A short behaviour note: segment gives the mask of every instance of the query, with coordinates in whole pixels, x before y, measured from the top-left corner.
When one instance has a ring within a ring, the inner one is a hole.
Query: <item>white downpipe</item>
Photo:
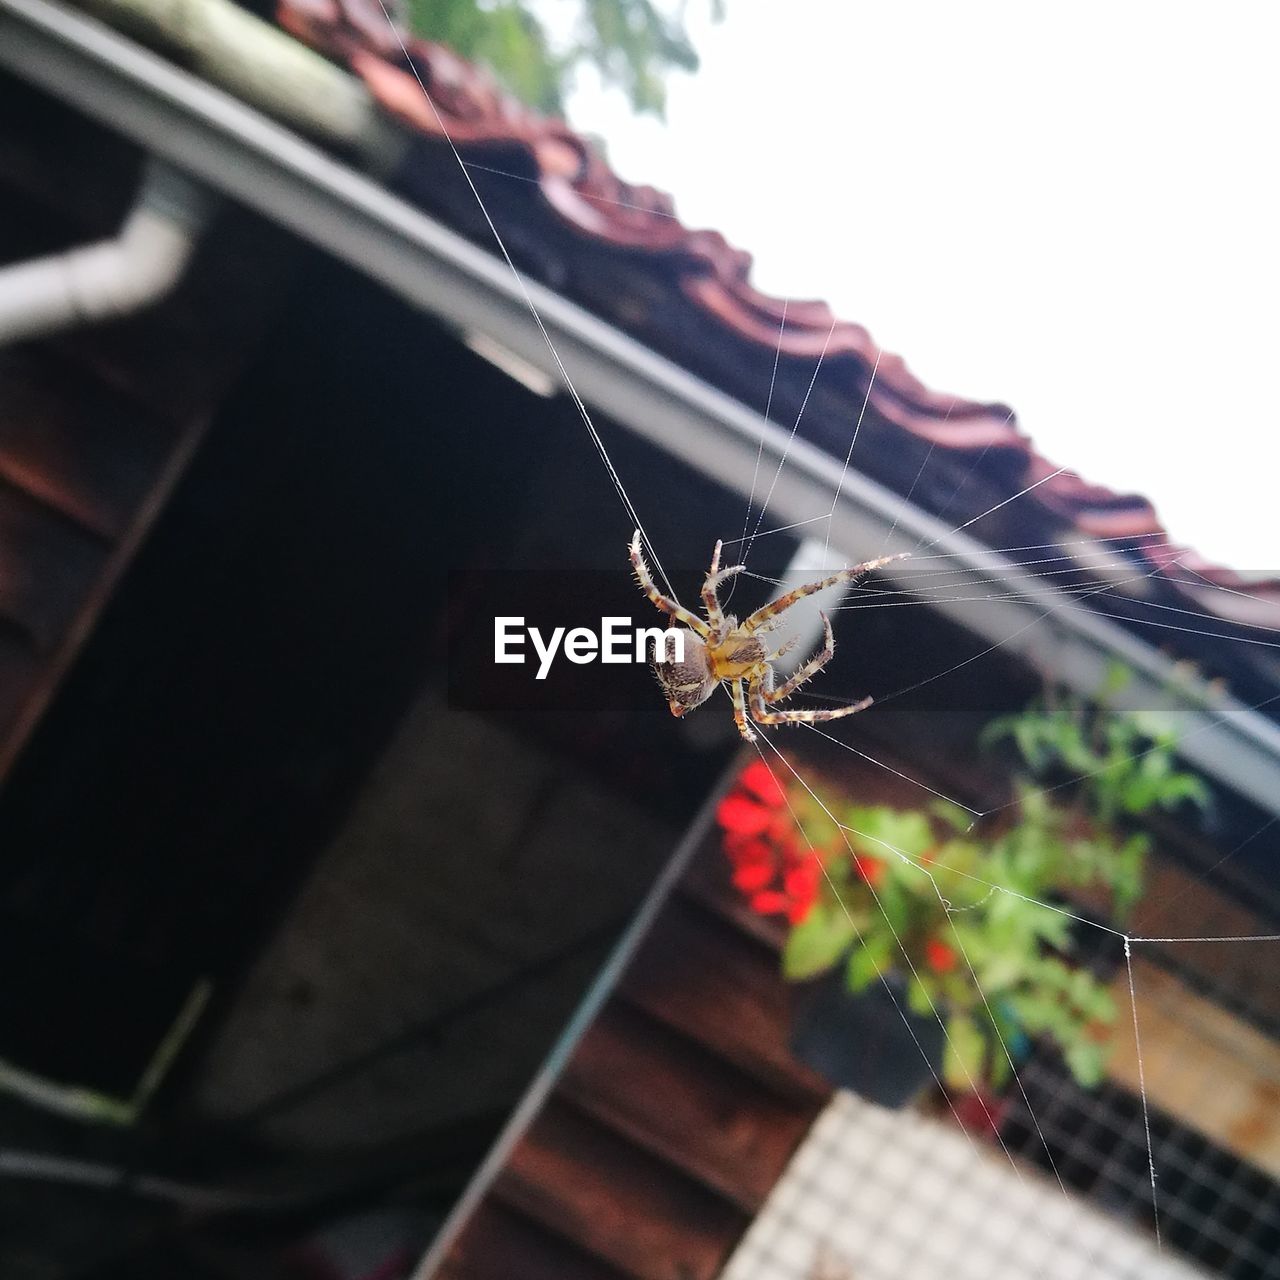
[[[172,289],[183,273],[212,210],[213,200],[204,189],[174,169],[154,159],[148,161],[138,198],[117,238],[0,269],[0,346],[82,325],[124,317],[155,302]]]

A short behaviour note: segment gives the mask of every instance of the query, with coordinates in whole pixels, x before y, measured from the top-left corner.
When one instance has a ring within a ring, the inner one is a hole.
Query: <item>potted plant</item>
[[[970,813],[943,801],[911,811],[858,803],[821,779],[772,769],[762,759],[747,766],[717,813],[735,884],[756,912],[786,918],[783,973],[792,980],[822,979],[810,989],[792,1043],[797,1054],[835,1082],[890,1105],[902,1105],[934,1074],[951,1090],[999,1088],[1032,1037],[1055,1043],[1076,1079],[1088,1087],[1101,1081],[1117,1009],[1109,989],[1079,958],[1077,930],[1083,907],[1063,904],[1084,894],[1099,915],[1119,922],[1140,895],[1150,839],[1132,820],[1154,807],[1207,799],[1202,781],[1174,768],[1171,730],[1152,720],[1060,698],[1043,701],[987,728],[986,742],[1012,741],[1021,760],[1013,804],[975,824]],[[1058,773],[1076,780],[1058,786]]]

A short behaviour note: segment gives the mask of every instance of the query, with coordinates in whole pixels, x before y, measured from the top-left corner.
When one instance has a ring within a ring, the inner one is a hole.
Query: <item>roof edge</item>
[[[480,330],[556,378],[541,326],[571,368],[582,396],[637,433],[726,487],[748,495],[760,456],[771,464],[787,457],[771,502],[783,519],[804,519],[837,495],[831,542],[843,550],[869,545],[903,549],[928,543],[979,575],[1001,574],[1011,586],[1007,597],[981,604],[949,598],[932,605],[972,632],[1031,661],[1051,643],[1063,682],[1088,695],[1100,686],[1109,663],[1119,657],[1138,673],[1127,694],[1138,705],[1159,705],[1180,686],[1191,720],[1181,748],[1187,761],[1270,813],[1280,814],[1280,727],[1227,693],[1192,679],[1169,658],[978,542],[928,514],[804,440],[796,439],[742,404],[535,281],[516,279],[501,261],[254,110],[92,20],[46,0],[0,0],[0,64],[342,260],[457,331]]]

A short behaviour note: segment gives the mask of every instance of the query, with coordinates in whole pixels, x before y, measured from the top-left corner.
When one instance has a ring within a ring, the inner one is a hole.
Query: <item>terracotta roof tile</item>
[[[582,244],[618,253],[618,269],[670,283],[704,325],[743,348],[760,347],[762,365],[780,359],[812,362],[825,349],[833,386],[846,393],[856,415],[873,364],[880,358],[868,403],[881,419],[929,448],[1007,461],[995,470],[1008,494],[1042,480],[1020,503],[1039,511],[1039,524],[1064,541],[1080,534],[1125,550],[1185,606],[1243,626],[1280,626],[1280,578],[1255,581],[1171,545],[1151,503],[1140,495],[1116,493],[1057,467],[1038,453],[1007,406],[970,401],[930,390],[911,373],[901,357],[881,352],[863,326],[838,320],[822,301],[784,302],[755,290],[749,279],[752,258],[715,232],[687,228],[675,217],[671,197],[650,187],[628,184],[612,171],[590,142],[561,122],[537,115],[500,90],[489,75],[439,44],[406,35],[409,63],[377,0],[280,0],[278,22],[297,37],[350,66],[390,115],[427,138],[451,140],[478,169],[487,155],[519,156],[522,170],[562,229]],[[664,344],[652,307],[637,304],[632,313],[617,309],[612,317],[658,347]],[[877,478],[906,486],[915,472],[885,476],[881,467]],[[667,336],[670,351],[688,352],[675,337]],[[815,438],[831,443],[830,433],[811,428]]]

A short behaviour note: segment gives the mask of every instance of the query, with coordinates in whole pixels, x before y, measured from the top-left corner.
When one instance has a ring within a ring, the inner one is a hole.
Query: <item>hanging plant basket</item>
[[[851,1090],[869,1101],[888,1108],[903,1108],[940,1077],[946,1040],[941,1023],[935,1016],[918,1016],[907,1009],[904,985],[891,977],[887,985],[878,981],[856,996],[848,991],[842,974],[836,970],[807,985],[798,999],[791,1041],[793,1056],[837,1087]]]

